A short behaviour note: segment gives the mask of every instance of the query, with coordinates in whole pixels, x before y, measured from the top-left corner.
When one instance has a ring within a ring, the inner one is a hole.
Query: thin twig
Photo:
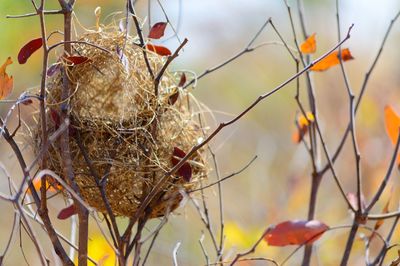
[[[369,204],[365,209],[365,213],[369,214],[369,212],[374,206],[377,203],[386,187],[391,176],[392,171],[395,165],[396,165],[397,155],[399,150],[400,144],[400,135],[399,133],[397,140],[393,154],[388,168],[385,176],[380,184],[380,185],[378,189],[373,198]]]
[[[205,70],[202,74],[198,75],[195,79],[193,79],[186,84],[183,88],[185,89],[190,86],[197,82],[198,80],[211,73],[221,68],[235,60],[245,54],[253,51],[257,49],[253,47],[251,47],[265,28],[270,22],[272,18],[268,18],[255,35],[242,51],[221,63],[211,68]]]
[[[149,61],[146,49],[145,48],[145,43],[142,30],[137,17],[136,14],[133,4],[132,5],[131,0],[127,0],[128,4],[128,9],[132,16],[136,29],[139,39],[141,48],[142,48],[144,60],[151,78],[154,79],[154,74]]]
[[[280,90],[307,71],[313,66],[339,47],[341,45],[350,38],[350,34],[353,24],[349,29],[347,34],[345,38],[333,48],[317,59],[315,60],[306,67],[279,85],[269,92],[259,96],[258,98],[234,118],[226,122],[220,123],[218,127],[204,140],[200,143],[192,148],[181,160],[178,164],[177,164],[171,169],[157,182],[141,204],[132,219],[136,221],[153,199],[158,193],[166,181],[168,177],[176,172],[193,154],[206,144],[218,134],[221,130],[230,125],[238,121],[262,101]]]

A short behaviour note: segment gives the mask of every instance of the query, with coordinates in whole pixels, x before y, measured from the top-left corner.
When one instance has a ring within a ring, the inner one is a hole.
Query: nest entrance
[[[172,166],[173,151],[176,147],[184,151],[189,151],[204,134],[189,104],[191,98],[189,94],[181,91],[178,99],[172,106],[169,101],[170,96],[177,91],[176,77],[167,71],[159,84],[159,95],[155,95],[154,83],[148,72],[141,48],[132,45],[133,40],[130,36],[125,44],[125,35],[116,31],[110,32],[92,32],[84,34],[79,40],[98,45],[112,52],[112,55],[95,47],[83,44],[74,44],[75,53],[88,58],[89,62],[65,68],[71,83],[71,95],[68,99],[71,109],[71,126],[70,147],[75,178],[83,198],[88,204],[101,212],[106,212],[104,201],[99,189],[103,183],[106,197],[115,215],[131,217],[147,194]],[[192,189],[197,186],[200,178],[204,178],[208,175],[201,149],[191,159],[191,176],[190,181],[178,176],[170,176],[157,198],[157,202],[152,202],[150,217],[157,217],[175,209],[181,200],[178,191]],[[63,84],[61,71],[50,79],[47,87],[48,125],[50,133],[57,129],[57,124],[54,120],[54,115],[59,109]],[[60,147],[56,142],[49,151],[49,168],[61,176],[63,175],[63,166]],[[163,59],[158,55],[148,52],[147,54],[154,73],[158,72],[164,64]],[[40,129],[36,129],[36,151],[40,148]],[[124,47],[122,61],[120,50]]]

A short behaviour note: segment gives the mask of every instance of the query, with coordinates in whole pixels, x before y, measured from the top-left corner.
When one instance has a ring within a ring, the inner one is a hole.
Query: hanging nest
[[[202,139],[204,133],[198,121],[198,105],[193,96],[178,86],[179,76],[166,71],[160,82],[158,95],[156,97],[154,82],[150,75],[144,59],[143,50],[133,44],[136,40],[114,29],[105,31],[87,32],[78,40],[93,44],[111,51],[108,53],[95,47],[81,43],[73,45],[74,54],[79,56],[60,60],[60,69],[49,79],[47,89],[47,124],[50,134],[60,126],[59,112],[62,104],[63,70],[68,75],[70,82],[70,96],[67,100],[70,106],[70,132],[69,143],[75,180],[85,201],[100,212],[107,213],[101,191],[102,185],[114,215],[132,217],[143,200],[158,181],[195,145]],[[169,176],[167,181],[147,209],[149,217],[157,217],[162,216],[178,207],[182,197],[179,190],[189,191],[197,187],[200,180],[206,177],[207,173],[204,156],[204,150],[199,150],[173,176]],[[48,168],[63,177],[63,162],[59,140],[49,149]],[[155,75],[160,71],[166,59],[154,53],[147,51],[148,61]],[[35,132],[35,150],[39,152],[41,145],[41,134],[39,125]]]

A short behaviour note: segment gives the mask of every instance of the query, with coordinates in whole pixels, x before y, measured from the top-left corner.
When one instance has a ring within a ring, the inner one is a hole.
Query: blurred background
[[[292,143],[291,137],[296,130],[294,121],[298,110],[295,99],[295,84],[292,83],[264,101],[237,123],[224,129],[210,144],[216,154],[222,178],[237,171],[257,155],[258,159],[245,171],[223,183],[223,194],[227,260],[232,259],[236,252],[246,251],[269,225],[292,219],[305,219],[307,215],[312,171],[309,157],[304,145]],[[200,74],[206,69],[218,64],[243,50],[269,16],[289,46],[295,46],[287,10],[283,1],[246,0],[194,1],[163,0],[162,4],[172,23],[177,28],[179,39],[188,38],[189,42],[169,70],[173,71],[185,69]],[[296,70],[295,63],[282,45],[267,45],[247,54],[200,80],[192,93],[213,111],[217,122],[228,120],[239,113],[261,94],[268,92],[294,74]],[[373,73],[356,119],[357,138],[362,158],[363,189],[367,202],[382,179],[389,163],[393,148],[384,128],[383,107],[389,103],[400,113],[400,49],[400,20],[394,25],[377,66]],[[365,1],[350,0],[340,2],[341,31],[343,37],[349,26],[354,23],[351,39],[342,47],[349,47],[355,59],[345,63],[352,89],[358,94],[366,72],[375,58],[391,20],[400,9],[399,0]],[[41,52],[35,53],[25,65],[19,65],[16,60],[19,49],[30,40],[41,36],[38,17],[6,19],[6,15],[14,15],[34,12],[30,1],[1,0],[0,5],[0,64],[10,55],[15,62],[6,71],[14,77],[14,90],[9,99],[16,99],[23,91],[39,86],[41,69]],[[178,255],[179,265],[205,265],[205,260],[198,242],[204,231],[204,244],[211,257],[215,256],[210,239],[193,205],[189,202],[171,216],[168,223],[163,229],[148,261],[148,265],[172,265],[172,253],[177,242],[181,243]],[[331,153],[336,149],[349,120],[347,93],[339,67],[334,67],[325,72],[312,73],[320,122],[328,148]],[[335,0],[305,0],[304,13],[308,34],[316,32],[317,50],[314,58],[325,53],[338,42]],[[319,191],[316,218],[331,226],[351,224],[352,218],[331,176],[328,172],[324,177]],[[82,32],[82,27],[91,28],[95,25],[94,9],[100,5],[102,9],[102,23],[107,24],[120,17],[125,7],[124,1],[78,0],[75,7],[77,33]],[[338,265],[349,230],[343,229],[326,233],[315,245],[318,256],[312,259],[314,265]],[[4,261],[5,266],[20,263],[39,264],[34,248],[26,234],[17,234],[12,243],[12,250]],[[354,156],[350,139],[335,166],[346,192],[355,192],[356,186]],[[0,252],[4,249],[11,231],[14,212],[13,206],[0,201]],[[148,1],[137,1],[137,10],[147,30],[148,19],[152,23],[166,20],[157,1],[151,1],[151,12],[148,18]],[[11,151],[4,140],[0,140],[0,160],[14,180],[20,180],[21,172]],[[379,213],[388,199],[391,187],[393,191],[390,211],[398,210],[400,176],[396,169],[385,193],[373,213]],[[254,255],[271,258],[282,261],[295,247],[274,248],[262,243]],[[217,188],[207,189],[206,197],[215,232],[219,233],[219,217]],[[95,228],[91,234],[91,255],[99,260],[102,252],[109,252]],[[364,265],[364,242],[357,238],[349,265]],[[280,41],[271,27],[267,27],[255,44]],[[62,28],[62,16],[46,16],[47,32]],[[301,34],[296,1],[288,1],[292,8],[299,42],[304,40]],[[64,204],[60,198],[50,202],[50,214],[54,217]],[[7,176],[0,170],[0,192],[9,193]],[[65,234],[69,234],[69,222],[55,220],[55,227]],[[161,44],[173,50],[180,44],[175,37]],[[287,264],[298,265],[303,257],[300,250]],[[0,103],[0,114],[4,117],[11,105],[6,103]],[[375,255],[380,246],[379,241],[375,238],[370,255]],[[48,238],[38,226],[39,238],[48,246]],[[22,111],[26,120],[34,109],[27,105]],[[58,9],[57,1],[47,1],[47,9]],[[301,95],[306,104],[304,77],[301,78]],[[20,145],[28,155],[31,148],[21,140]],[[379,231],[387,232],[391,222],[386,222]],[[400,235],[397,229],[392,243],[399,243]],[[396,257],[397,252],[393,249],[388,256],[388,261]],[[103,265],[114,265],[110,257],[103,261]],[[215,181],[215,172],[211,171],[209,183]],[[165,34],[170,37],[173,33],[170,27]],[[215,128],[218,124],[210,124],[210,129]],[[159,221],[153,221],[148,230]],[[326,162],[321,155],[322,165]],[[121,225],[127,222],[121,218]]]

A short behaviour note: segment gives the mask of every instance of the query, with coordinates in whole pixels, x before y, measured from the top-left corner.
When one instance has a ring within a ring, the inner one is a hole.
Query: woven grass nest
[[[74,175],[82,196],[85,201],[100,212],[107,213],[99,188],[99,183],[104,182],[106,195],[114,215],[132,217],[143,199],[166,172],[174,166],[174,162],[182,151],[187,152],[205,135],[198,120],[198,104],[191,94],[177,87],[180,75],[166,71],[159,85],[159,94],[155,95],[154,83],[146,66],[142,49],[134,44],[134,38],[128,36],[125,46],[125,35],[117,30],[86,32],[78,40],[100,46],[112,52],[108,53],[87,44],[74,44],[73,48],[77,55],[90,59],[85,63],[63,67],[71,81],[71,95],[68,99],[71,108],[70,145]],[[150,218],[162,216],[178,207],[182,198],[178,192],[182,189],[188,191],[197,187],[200,179],[204,179],[207,175],[203,150],[199,150],[188,161],[190,176],[183,177],[178,174],[169,177],[158,197],[150,203]],[[47,89],[47,120],[49,131],[54,132],[58,127],[53,115],[60,110],[63,83],[61,70],[49,79]],[[63,169],[60,145],[57,141],[49,150],[48,168],[63,177]],[[152,69],[155,74],[161,69],[166,59],[154,53],[146,52]],[[86,151],[97,177],[97,181],[83,156]],[[41,146],[40,129],[36,129],[36,151]],[[171,105],[171,95],[176,95],[179,90],[179,99]],[[121,59],[121,53],[116,52],[123,50],[124,58]]]

